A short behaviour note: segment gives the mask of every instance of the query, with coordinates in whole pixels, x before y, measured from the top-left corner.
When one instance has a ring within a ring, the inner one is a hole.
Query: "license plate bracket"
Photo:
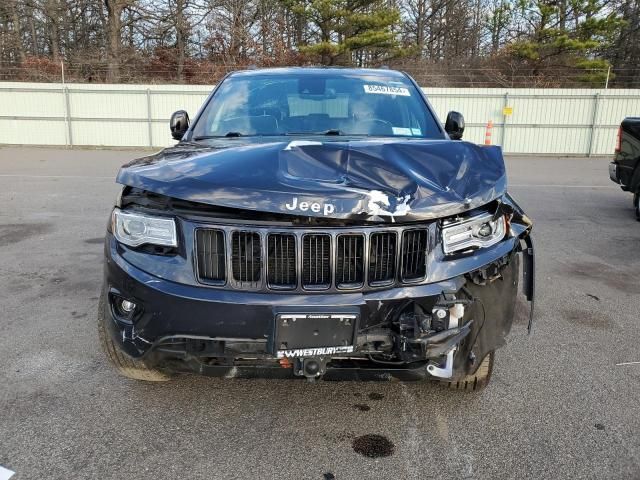
[[[278,357],[305,357],[326,356],[354,352],[353,341],[355,329],[358,319],[358,315],[353,313],[317,313],[280,313],[276,315],[276,340],[275,344]]]

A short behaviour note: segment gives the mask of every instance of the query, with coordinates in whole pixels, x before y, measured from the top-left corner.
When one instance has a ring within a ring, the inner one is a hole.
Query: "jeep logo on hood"
[[[303,212],[310,210],[313,212],[318,213],[322,211],[324,216],[329,215],[335,211],[335,207],[333,204],[327,203],[309,202],[305,201],[299,202],[297,197],[293,197],[291,203],[284,203],[287,210],[293,211],[297,210]]]

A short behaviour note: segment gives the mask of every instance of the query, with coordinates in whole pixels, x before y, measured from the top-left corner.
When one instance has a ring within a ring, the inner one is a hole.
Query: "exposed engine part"
[[[364,334],[358,335],[357,339],[358,351],[375,353],[376,352],[390,352],[393,348],[394,343],[393,338],[389,331],[380,329],[381,330],[370,331]]]
[[[441,378],[451,378],[453,371],[453,360],[454,354],[457,348],[457,342],[446,354],[444,365],[439,365],[433,361],[430,361],[427,366],[427,371],[433,376]],[[463,303],[455,303],[447,309],[448,317],[448,324],[449,330],[458,328],[459,322],[464,315],[465,309]],[[433,311],[440,311],[443,309],[437,304]]]
[[[478,270],[471,272],[467,275],[472,282],[477,285],[485,285],[494,281],[501,277],[501,273],[503,269],[509,262],[509,256],[505,256]]]
[[[448,317],[448,313],[446,309],[439,309],[434,310],[434,314],[432,318],[432,327],[437,331],[445,330],[447,327]]]
[[[416,362],[445,356],[469,335],[474,319],[467,320],[463,326],[461,321],[465,313],[465,306],[474,303],[475,299],[463,297],[458,298],[453,294],[443,294],[430,306],[430,313],[425,313],[424,306],[413,304],[402,313],[393,323],[395,333],[383,330],[359,336],[358,343],[362,347],[357,351],[369,353],[370,360],[382,364],[400,364],[404,362]],[[436,368],[440,366],[436,363],[432,362]]]
[[[435,334],[421,341],[425,344],[425,357],[430,358],[437,357],[445,354],[453,347],[459,344],[469,333],[474,320],[470,320],[461,327],[449,329]]]

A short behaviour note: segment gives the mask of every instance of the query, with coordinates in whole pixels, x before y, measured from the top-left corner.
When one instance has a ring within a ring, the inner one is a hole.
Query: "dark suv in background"
[[[109,222],[105,246],[105,276],[98,317],[100,337],[109,359],[124,376],[146,380],[166,380],[172,372],[187,371],[234,376],[266,373],[314,379],[343,372],[365,377],[432,378],[466,390],[483,387],[490,378],[496,349],[503,345],[513,321],[521,264],[524,272],[524,293],[532,302],[534,289],[532,223],[507,191],[507,178],[500,148],[463,142],[464,119],[451,111],[443,128],[419,86],[407,74],[386,70],[294,68],[244,71],[230,74],[217,86],[191,124],[185,111],[175,112],[170,124],[178,145],[123,166],[116,179],[123,187]]]
[[[624,120],[619,127],[614,159],[610,164],[609,169],[609,174],[612,181],[619,184],[623,190],[633,193],[633,203],[637,220],[640,220],[640,117],[629,117]]]

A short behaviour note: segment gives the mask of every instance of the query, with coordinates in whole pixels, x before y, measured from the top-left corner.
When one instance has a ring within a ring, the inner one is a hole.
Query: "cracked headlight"
[[[138,213],[125,212],[115,207],[112,214],[112,226],[113,232],[117,240],[122,243],[130,246],[135,247],[145,244],[150,244],[162,246],[177,247],[177,242],[176,225],[173,219],[149,216]]]
[[[447,254],[475,247],[479,248],[492,246],[501,241],[505,236],[507,229],[506,221],[504,216],[499,216],[496,220],[492,214],[484,214],[460,221],[444,225],[442,229],[443,250]]]

